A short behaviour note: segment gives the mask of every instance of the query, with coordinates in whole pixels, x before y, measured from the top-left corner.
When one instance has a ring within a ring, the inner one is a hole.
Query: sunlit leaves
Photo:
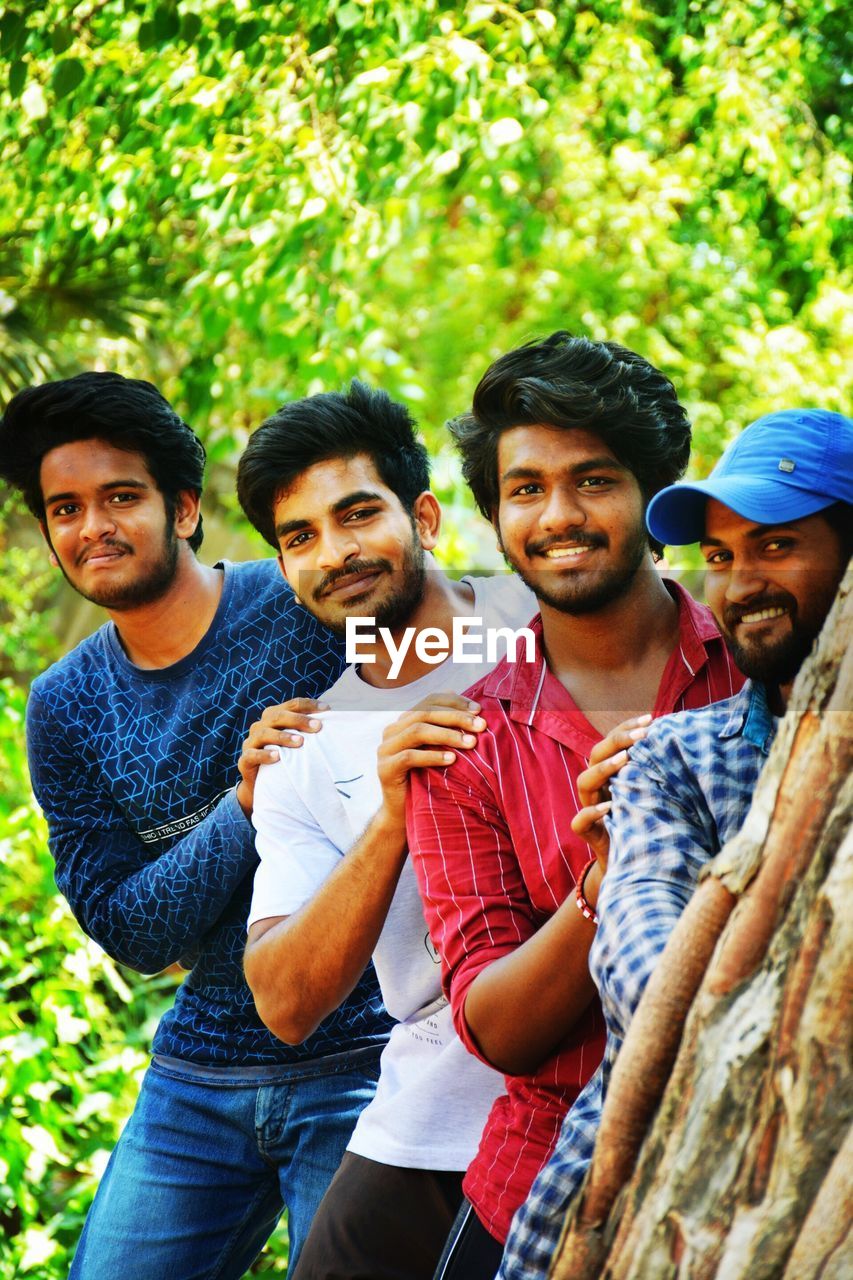
[[[74,92],[85,79],[85,70],[82,63],[76,58],[66,57],[57,63],[51,79],[52,88],[57,100],[61,99]]]
[[[66,1276],[85,1210],[121,1122],[128,1112],[145,1061],[146,1007],[152,1016],[170,995],[172,979],[144,980],[130,973],[126,982],[95,945],[83,936],[55,887],[45,828],[28,788],[23,746],[24,693],[8,681],[0,681],[0,744],[4,761],[4,784],[0,804],[0,908],[8,925],[0,942],[0,1168],[0,1275]]]

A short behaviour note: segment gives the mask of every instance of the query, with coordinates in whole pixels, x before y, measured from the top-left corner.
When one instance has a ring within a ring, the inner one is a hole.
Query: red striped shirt
[[[488,727],[473,750],[459,755],[453,767],[412,773],[408,819],[410,850],[419,880],[432,940],[442,958],[443,979],[458,1033],[471,1053],[481,1056],[464,1017],[465,995],[477,974],[531,937],[574,890],[577,877],[590,855],[589,847],[571,831],[571,821],[578,808],[577,780],[600,736],[545,664],[541,646],[541,622],[536,619],[537,653],[533,664],[503,662],[468,691],[481,704]],[[597,1001],[574,1027],[559,1050],[530,1075],[505,1077],[507,1093],[496,1100],[463,1187],[485,1227],[499,1240],[505,1240],[514,1213],[553,1149],[564,1115],[600,1061],[604,1045],[604,1022]],[[710,612],[674,583],[668,583],[679,605],[679,641],[665,668],[653,712],[655,716],[704,705],[733,695],[744,681],[726,650]]]

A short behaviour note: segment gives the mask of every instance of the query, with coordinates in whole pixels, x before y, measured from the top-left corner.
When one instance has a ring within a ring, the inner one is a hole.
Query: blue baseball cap
[[[706,481],[675,484],[662,490],[650,502],[645,518],[651,535],[665,545],[682,545],[702,540],[707,498],[714,498],[743,517],[761,524],[785,523],[811,515],[839,501],[853,505],[853,420],[839,413],[818,409],[793,409],[770,413],[752,423],[730,444]]]

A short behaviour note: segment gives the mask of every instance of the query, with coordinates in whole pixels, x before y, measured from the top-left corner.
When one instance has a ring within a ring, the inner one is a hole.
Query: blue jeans
[[[85,1224],[68,1280],[235,1280],[244,1274],[272,1232],[284,1205],[287,1209],[292,1269],[316,1209],[342,1157],[358,1114],[373,1095],[378,1077],[380,1045],[282,1067],[206,1068],[168,1058],[155,1058],[145,1076],[137,1104],[113,1152]]]

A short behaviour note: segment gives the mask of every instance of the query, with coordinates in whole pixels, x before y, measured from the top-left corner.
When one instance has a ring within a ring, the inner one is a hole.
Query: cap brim
[[[832,499],[799,489],[789,483],[744,476],[724,476],[699,482],[675,485],[664,489],[651,500],[646,515],[646,524],[652,536],[665,545],[682,545],[701,541],[705,531],[705,511],[707,500],[713,498],[748,520],[761,524],[785,523],[814,514],[832,503]]]

